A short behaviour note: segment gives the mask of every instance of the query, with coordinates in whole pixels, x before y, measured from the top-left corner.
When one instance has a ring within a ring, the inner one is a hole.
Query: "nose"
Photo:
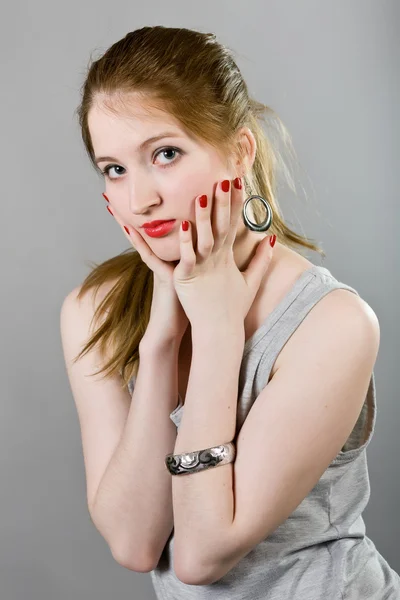
[[[146,204],[142,203],[141,202],[141,207],[139,207],[137,202],[134,203],[130,202],[130,210],[133,215],[138,216],[142,216],[148,214],[149,211],[152,206],[156,206],[160,203],[156,202],[151,202]]]
[[[155,191],[151,186],[139,185],[137,183],[132,185],[129,190],[129,206],[131,213],[137,216],[146,215],[151,207],[158,206],[160,202],[159,198]]]

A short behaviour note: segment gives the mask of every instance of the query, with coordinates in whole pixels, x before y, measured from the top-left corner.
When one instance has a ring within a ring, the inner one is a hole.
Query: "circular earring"
[[[245,200],[242,212],[243,220],[247,228],[253,231],[258,232],[262,232],[267,231],[271,227],[272,221],[272,210],[270,204],[266,199],[261,196],[257,195],[252,195]],[[262,223],[258,224],[252,222],[249,218],[246,211],[248,204],[254,199],[259,199],[264,205],[266,209],[267,214],[266,218]]]

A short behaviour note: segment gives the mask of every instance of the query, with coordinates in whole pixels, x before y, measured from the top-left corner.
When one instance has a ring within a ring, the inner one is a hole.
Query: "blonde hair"
[[[255,137],[257,149],[252,169],[244,178],[246,192],[261,195],[269,201],[272,211],[272,225],[268,233],[275,233],[279,242],[288,246],[300,246],[316,251],[325,257],[323,250],[310,240],[296,233],[284,223],[276,198],[278,169],[281,169],[291,189],[295,191],[293,181],[279,151],[264,131],[259,121],[266,120],[275,125],[279,136],[293,158],[295,154],[289,134],[282,122],[272,109],[249,97],[248,89],[229,49],[217,41],[215,35],[187,29],[156,26],[137,29],[112,45],[101,57],[90,64],[82,89],[81,102],[77,110],[83,142],[93,167],[99,174],[88,125],[88,112],[98,102],[112,112],[119,106],[123,107],[130,94],[138,95],[148,105],[167,112],[178,120],[184,129],[213,146],[223,156],[231,156],[232,152],[242,150],[235,136],[241,127],[249,127]],[[93,268],[80,287],[78,299],[94,287],[96,294],[100,287],[107,282],[113,285],[95,311],[91,322],[101,323],[74,360],[77,360],[97,344],[100,355],[109,358],[94,375],[103,373],[106,378],[120,372],[125,388],[132,376],[136,376],[139,364],[139,344],[149,323],[153,288],[153,274],[134,248],[129,249],[100,264],[92,263]],[[266,217],[260,202],[253,202],[252,207],[257,224]]]

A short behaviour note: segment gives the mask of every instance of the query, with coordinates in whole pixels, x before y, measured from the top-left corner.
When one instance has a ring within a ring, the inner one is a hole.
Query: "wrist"
[[[202,324],[201,326],[192,325],[191,332],[193,347],[195,343],[214,344],[220,340],[221,340],[226,344],[238,343],[239,344],[244,344],[245,336],[244,321],[239,321],[235,322],[231,321],[220,321],[217,323],[207,323],[206,325]]]
[[[162,337],[158,331],[157,335],[153,335],[150,331],[146,331],[139,344],[139,355],[163,353],[169,353],[178,355],[181,342],[181,339],[176,337],[170,336]]]

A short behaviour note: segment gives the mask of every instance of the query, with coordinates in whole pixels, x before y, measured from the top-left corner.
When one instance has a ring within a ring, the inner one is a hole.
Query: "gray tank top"
[[[388,564],[367,536],[362,513],[369,501],[370,487],[366,451],[374,431],[376,419],[375,379],[373,372],[368,390],[358,419],[347,441],[311,491],[289,517],[271,534],[235,565],[233,569],[212,585],[197,586],[185,584],[177,578],[173,568],[174,530],[169,538],[156,568],[150,572],[157,598],[161,600],[289,600],[400,600],[400,577]],[[236,434],[238,433],[253,403],[268,382],[273,364],[287,341],[316,303],[332,290],[342,288],[359,295],[355,289],[335,279],[327,268],[314,265],[302,273],[290,290],[245,344],[240,371]],[[185,407],[179,398],[179,404],[169,416],[178,428]]]

